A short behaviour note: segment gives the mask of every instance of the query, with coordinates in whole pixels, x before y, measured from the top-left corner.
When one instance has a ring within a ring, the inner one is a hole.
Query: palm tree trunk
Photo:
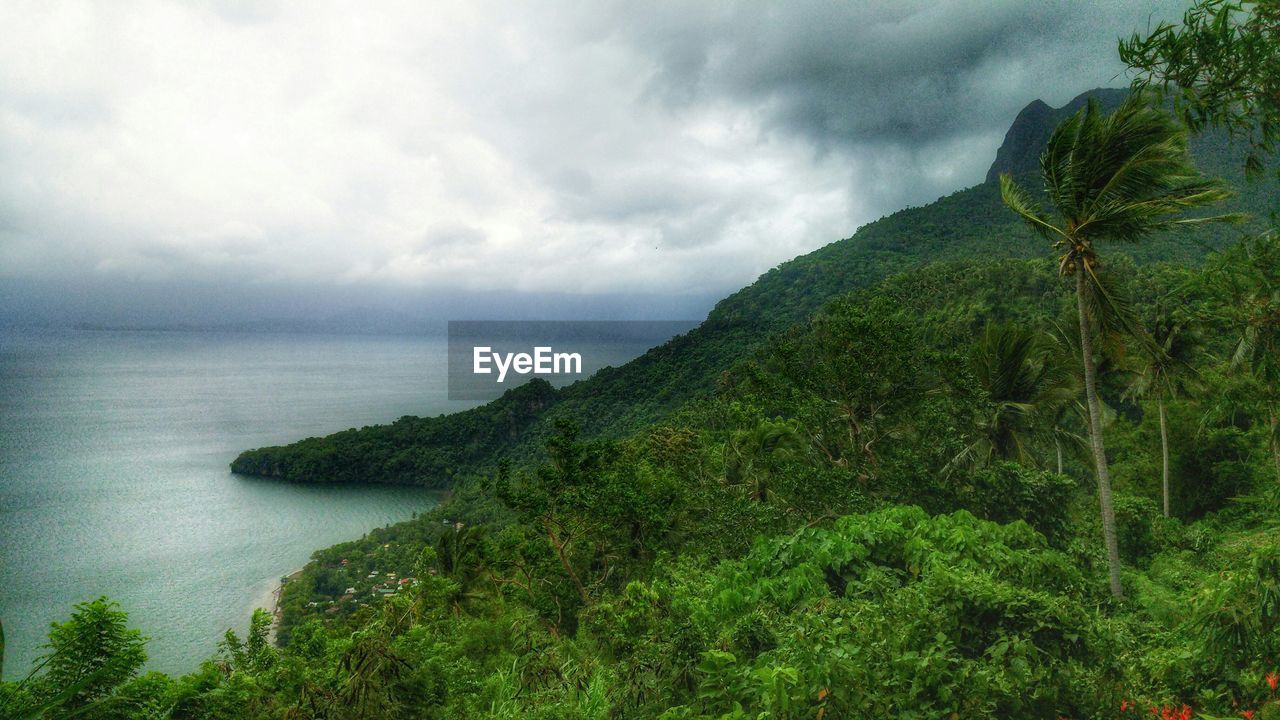
[[[1101,407],[1097,391],[1096,372],[1092,348],[1092,328],[1084,308],[1084,296],[1086,292],[1085,268],[1081,267],[1076,269],[1077,301],[1084,380],[1089,420],[1089,435],[1096,466],[1100,507],[1104,539],[1108,561],[1109,586],[1113,596],[1119,598],[1124,596],[1120,575],[1120,562],[1109,474],[1101,428]]]
[[[1280,420],[1274,410],[1271,415],[1271,446],[1275,467],[1276,465],[1277,480],[1280,481],[1280,435],[1277,430],[1277,425]]]
[[[1055,444],[1057,464],[1057,474],[1062,475],[1063,473],[1063,456],[1061,444],[1061,439],[1055,436]]]
[[[1162,477],[1163,499],[1163,514],[1166,518],[1170,516],[1169,455],[1167,428],[1166,411],[1163,401],[1163,397],[1158,397],[1158,406],[1162,447]]]

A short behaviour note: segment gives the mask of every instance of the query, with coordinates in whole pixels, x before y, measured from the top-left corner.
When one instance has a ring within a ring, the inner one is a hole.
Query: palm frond
[[[1000,186],[1002,198],[1005,204],[1022,218],[1036,232],[1049,239],[1056,240],[1065,236],[1062,230],[1054,226],[1050,221],[1039,205],[1026,190],[1020,187],[1007,172],[1000,175]]]
[[[1136,92],[1111,114],[1104,116],[1094,100],[1056,128],[1040,160],[1047,195],[1074,236],[1089,239],[1103,239],[1132,242],[1152,233],[1179,225],[1238,221],[1241,215],[1233,214],[1199,218],[1177,218],[1182,211],[1219,203],[1231,195],[1221,182],[1201,176],[1190,159],[1186,127]],[[1025,212],[1011,204],[1021,216]]]

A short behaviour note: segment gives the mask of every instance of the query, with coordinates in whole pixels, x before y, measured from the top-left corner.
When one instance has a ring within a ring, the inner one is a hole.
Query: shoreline
[[[280,599],[285,585],[296,580],[303,573],[303,568],[298,568],[280,577],[274,585],[270,593],[270,606],[265,608],[263,603],[255,604],[255,610],[261,607],[269,612],[271,616],[271,622],[268,633],[268,641],[274,646],[277,638],[277,632],[281,619]]]

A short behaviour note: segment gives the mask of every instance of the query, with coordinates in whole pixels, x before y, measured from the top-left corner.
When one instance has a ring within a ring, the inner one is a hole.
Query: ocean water
[[[431,508],[439,496],[418,488],[304,486],[231,475],[227,466],[239,451],[394,419],[406,414],[433,415],[475,405],[446,400],[445,338],[243,334],[183,332],[4,332],[0,332],[0,616],[6,636],[5,679],[24,676],[39,653],[50,622],[66,618],[74,603],[104,595],[118,601],[149,640],[150,668],[171,672],[188,672],[216,650],[216,642],[229,627],[242,633],[254,606],[267,606],[280,576],[305,564],[313,551]]]
[[[75,603],[104,595],[118,602],[148,638],[149,668],[176,674],[192,670],[212,654],[227,628],[243,633],[254,607],[269,607],[281,576],[305,564],[312,552],[434,507],[440,495],[420,488],[379,486],[309,486],[231,475],[228,464],[240,451],[392,420],[408,414],[430,416],[468,409],[479,401],[448,401],[446,337],[191,332],[26,331],[0,330],[0,617],[6,637],[5,679],[23,677],[41,652],[50,621],[66,619]],[[577,342],[588,371],[625,362],[645,351],[649,340]]]

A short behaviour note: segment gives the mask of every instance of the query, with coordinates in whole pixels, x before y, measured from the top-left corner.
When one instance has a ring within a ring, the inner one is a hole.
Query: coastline
[[[253,608],[255,610],[259,608],[268,610],[272,619],[268,635],[268,641],[275,645],[278,627],[281,619],[280,599],[285,585],[296,580],[303,573],[303,568],[298,568],[276,579],[272,584],[269,593],[260,596]]]

